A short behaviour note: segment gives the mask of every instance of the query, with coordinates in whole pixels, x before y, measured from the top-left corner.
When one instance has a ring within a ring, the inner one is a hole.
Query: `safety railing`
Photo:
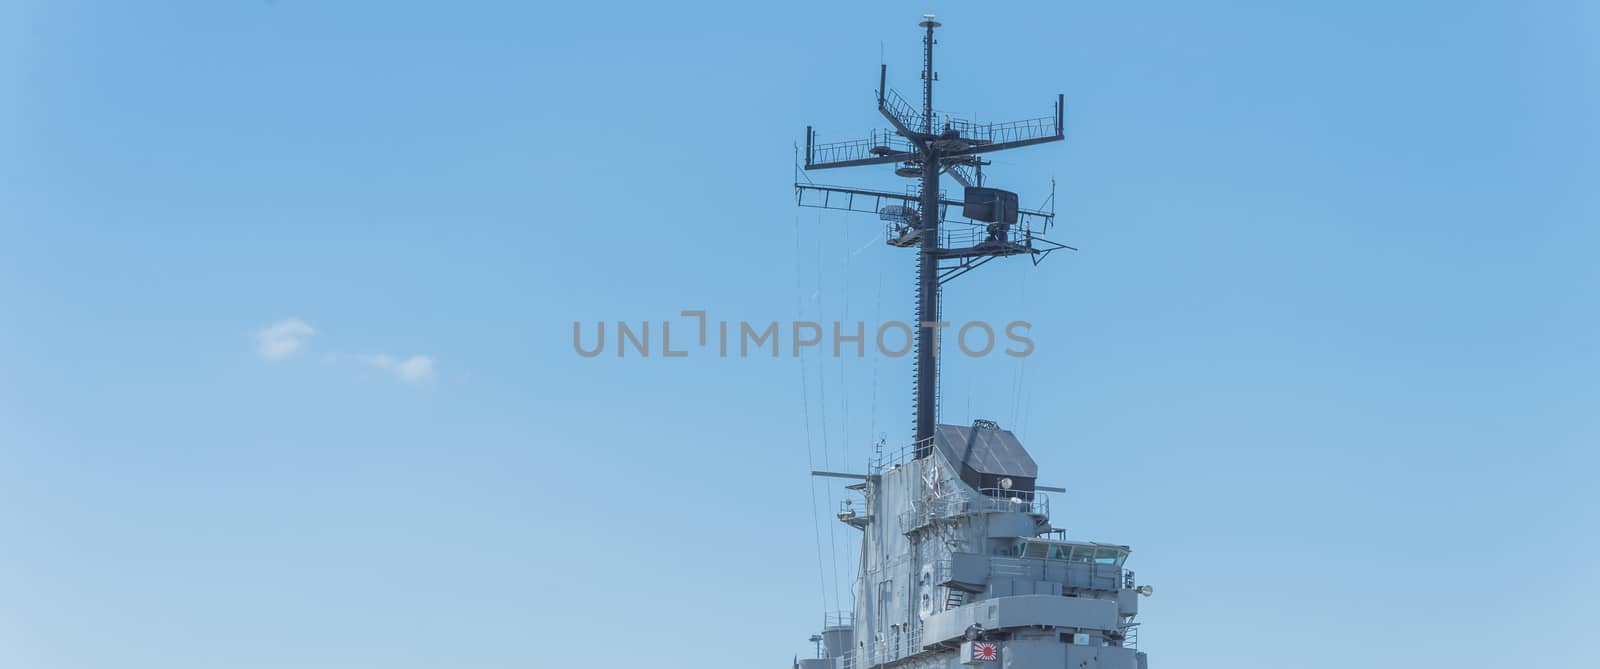
[[[962,137],[980,144],[996,144],[1046,138],[1057,135],[1057,117],[1047,116],[998,123],[980,122],[952,119],[949,126],[959,132]]]
[[[912,461],[923,447],[931,447],[932,437],[918,442],[914,442],[874,456],[869,464],[869,468],[873,474],[879,474]]]
[[[933,498],[915,501],[901,514],[899,519],[902,531],[911,531],[937,520],[969,514],[1003,512],[1027,513],[1044,518],[1049,518],[1049,497],[1043,493],[1010,491],[997,488],[982,489],[977,496],[958,488],[954,491]]]
[[[934,111],[932,124],[928,123],[927,118],[920,107],[907,100],[892,89],[885,91],[879,107],[907,129],[915,133],[931,132],[935,134],[954,129],[961,137],[979,145],[1025,141],[1057,136],[1060,132],[1059,117],[1055,112],[1047,116],[1002,122],[982,122],[947,112]]]
[[[859,646],[852,652],[838,658],[840,669],[865,669],[901,659],[925,652],[922,647],[921,638],[922,631],[920,625],[908,625],[907,630],[895,631],[872,643]],[[891,629],[900,629],[897,625]]]
[[[893,130],[872,130],[866,139],[859,139],[810,145],[807,160],[807,166],[840,163],[879,157],[895,153],[910,153],[915,150],[909,141],[899,136]]]
[[[925,132],[925,118],[920,109],[905,99],[893,89],[885,91],[880,104],[883,111],[892,116],[907,129],[914,132]]]
[[[974,247],[986,243],[1003,243],[1025,248],[1031,247],[1032,231],[1023,225],[1008,224],[1006,225],[954,225],[941,229],[940,247],[946,249],[962,249]]]
[[[1025,492],[999,488],[985,488],[979,490],[980,495],[975,499],[979,511],[1002,511],[1019,512],[1045,516],[1049,516],[1049,500],[1046,494],[1030,491]]]
[[[990,558],[991,577],[998,578],[1056,582],[1068,587],[1099,591],[1116,591],[1121,586],[1123,569],[1115,566],[1072,562],[1048,558],[995,556]]]

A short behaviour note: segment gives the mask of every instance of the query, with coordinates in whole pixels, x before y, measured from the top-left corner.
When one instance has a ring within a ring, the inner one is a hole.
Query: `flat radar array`
[[[919,109],[886,86],[887,65],[881,65],[876,107],[893,128],[872,131],[866,139],[818,144],[813,127],[806,127],[805,171],[873,165],[895,165],[895,175],[919,179],[902,193],[795,181],[797,204],[802,206],[877,214],[886,224],[886,244],[918,250],[914,376],[916,458],[931,454],[936,422],[938,367],[936,339],[940,320],[940,291],[943,284],[998,257],[1028,255],[1037,264],[1053,251],[1073,248],[1044,238],[1055,218],[1053,186],[1048,211],[1019,208],[1017,193],[984,185],[984,154],[1063,140],[1063,96],[1057,95],[1053,115],[1001,123],[979,123],[934,111],[933,91],[938,75],[933,68],[934,30],[942,25],[927,13],[919,26],[925,29],[922,104]],[[939,186],[942,174],[947,174],[964,188],[962,200],[947,199]],[[961,207],[959,218],[950,216],[950,207]]]

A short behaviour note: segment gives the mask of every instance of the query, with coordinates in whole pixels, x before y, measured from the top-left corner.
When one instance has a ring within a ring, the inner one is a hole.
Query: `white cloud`
[[[283,360],[298,351],[306,339],[316,332],[310,325],[298,319],[289,319],[274,324],[256,333],[259,355],[266,360]]]
[[[361,357],[362,362],[370,366],[393,374],[400,380],[412,383],[426,383],[431,381],[433,377],[433,361],[429,356],[414,355],[404,359],[397,359],[384,354],[375,354]]]
[[[322,357],[323,361],[334,364],[346,364],[354,362],[391,374],[400,381],[417,384],[430,383],[434,377],[434,361],[430,356],[418,355],[400,358],[385,354],[355,355],[336,352],[325,352]],[[310,325],[299,319],[292,318],[274,324],[256,333],[258,354],[265,360],[276,361],[285,359],[297,353],[316,332]]]

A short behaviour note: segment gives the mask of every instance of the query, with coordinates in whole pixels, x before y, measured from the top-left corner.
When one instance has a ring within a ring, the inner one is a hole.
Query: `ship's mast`
[[[881,67],[877,110],[893,126],[863,139],[819,144],[814,129],[806,128],[805,170],[888,164],[915,184],[899,192],[817,184],[796,172],[798,205],[875,214],[886,223],[887,244],[917,250],[914,356],[914,447],[885,456],[880,450],[865,474],[813,471],[814,476],[860,480],[849,488],[864,495],[862,514],[847,501],[837,518],[864,533],[852,617],[825,616],[816,658],[795,661],[796,669],[956,666],[1096,666],[1108,669],[1144,669],[1148,658],[1133,645],[1138,595],[1149,595],[1148,587],[1135,587],[1132,571],[1120,571],[1127,546],[1069,541],[1051,526],[1047,493],[1064,490],[1037,485],[1038,467],[1013,433],[983,419],[966,426],[938,424],[939,349],[943,284],[999,256],[1026,255],[1037,263],[1054,250],[1070,247],[1043,239],[1054,219],[1053,191],[1049,211],[1020,209],[1016,193],[985,185],[983,154],[1063,139],[1063,102],[1058,95],[1052,115],[1002,123],[981,123],[936,111],[933,107],[935,30],[941,23],[923,15],[922,105],[915,105],[887,88],[887,65]],[[947,198],[940,188],[945,174],[965,188],[959,198]]]
[[[938,333],[936,326],[940,318],[939,289],[937,280],[939,223],[937,212],[939,204],[940,158],[930,139],[924,147],[920,206],[922,225],[919,247],[917,296],[917,331],[915,381],[915,430],[916,458],[926,457],[931,447],[937,416],[938,388],[938,361],[935,350]],[[928,15],[919,25],[925,28],[923,83],[923,135],[931,138],[934,134],[933,88],[936,75],[933,67],[934,31],[941,24]]]
[[[887,243],[898,247],[918,247],[915,325],[914,434],[916,459],[930,454],[938,415],[938,344],[941,327],[941,288],[944,283],[999,256],[1028,255],[1037,263],[1052,251],[1070,247],[1042,238],[1054,219],[1052,192],[1049,211],[1019,209],[1016,193],[983,186],[981,154],[1064,139],[1062,98],[1058,95],[1053,115],[1004,123],[984,123],[948,118],[941,125],[933,106],[935,29],[942,25],[927,13],[919,24],[924,30],[922,109],[918,110],[887,88],[887,65],[881,68],[877,108],[894,130],[874,131],[868,139],[819,144],[814,129],[807,127],[805,170],[813,170],[866,165],[899,164],[895,174],[921,179],[916,194],[795,182],[799,205],[873,213],[889,223]],[[961,200],[946,199],[940,189],[941,174],[947,174],[966,188]],[[961,206],[961,218],[948,221],[965,236],[941,229],[950,206]]]

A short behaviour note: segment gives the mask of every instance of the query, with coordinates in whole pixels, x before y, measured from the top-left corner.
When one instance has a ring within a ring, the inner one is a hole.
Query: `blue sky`
[[[1055,521],[1078,537],[1132,544],[1131,566],[1157,591],[1144,605],[1142,643],[1158,667],[1593,666],[1600,658],[1586,634],[1595,623],[1600,403],[1600,122],[1600,12],[1593,3],[1032,3],[589,4],[278,2],[0,3],[0,315],[0,666],[40,668],[784,666],[841,596],[849,533],[823,524],[822,582],[812,516],[843,493],[807,478],[808,460],[858,470],[876,437],[903,443],[910,429],[908,360],[579,358],[571,349],[572,321],[661,321],[693,308],[725,320],[908,318],[913,257],[877,243],[877,220],[793,207],[792,151],[809,123],[828,141],[882,126],[871,105],[880,55],[899,91],[917,92],[918,14],[941,15],[939,107],[995,119],[1033,116],[1066,94],[1069,141],[998,156],[990,177],[1035,203],[1057,182],[1058,238],[1083,249],[1043,263],[996,262],[950,286],[948,316],[1034,322],[1035,356],[946,359],[942,420],[994,419],[1019,431],[1058,494]],[[870,167],[812,178],[898,190],[905,182]]]

